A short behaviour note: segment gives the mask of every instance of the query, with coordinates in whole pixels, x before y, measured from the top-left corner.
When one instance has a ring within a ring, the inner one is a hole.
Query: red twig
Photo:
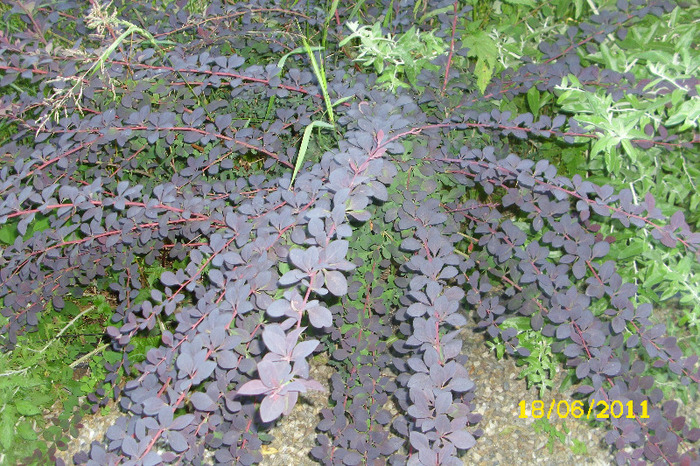
[[[444,95],[447,84],[452,60],[454,52],[455,35],[457,18],[457,8],[458,4],[457,0],[455,0],[454,5],[454,14],[452,26],[451,39],[450,46],[450,50],[446,67],[444,80],[443,85],[440,93]]]

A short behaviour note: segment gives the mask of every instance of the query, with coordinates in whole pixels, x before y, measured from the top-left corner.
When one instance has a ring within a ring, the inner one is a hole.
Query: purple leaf
[[[191,424],[195,416],[191,414],[185,414],[175,418],[171,424],[168,428],[172,430],[181,430]]]
[[[180,284],[174,273],[169,271],[165,271],[161,276],[161,282],[166,286],[176,286]]]
[[[307,309],[307,313],[309,317],[309,320],[313,327],[317,328],[330,327],[333,323],[332,319],[332,315],[330,311],[326,308],[322,306],[313,306]]]
[[[262,381],[258,379],[254,379],[245,383],[238,389],[237,394],[240,395],[259,395],[267,392],[271,389],[262,383]]]
[[[335,264],[344,260],[347,254],[349,243],[345,240],[337,240],[331,242],[325,249],[325,262],[330,265]]]
[[[200,392],[194,392],[190,398],[190,400],[196,409],[202,411],[211,411],[215,410],[216,406],[214,402],[206,393]]]
[[[476,444],[476,440],[474,438],[470,433],[465,430],[461,430],[450,433],[446,436],[455,446],[460,449],[470,449]]]
[[[173,450],[179,453],[186,451],[189,447],[187,440],[180,432],[176,431],[171,431],[167,434],[168,442]]]
[[[430,450],[430,444],[427,437],[423,434],[419,432],[414,431],[410,433],[410,442],[412,447],[419,451]]]
[[[292,360],[296,361],[305,358],[313,352],[319,344],[319,340],[310,340],[299,343],[295,346],[292,355]]]
[[[288,395],[276,395],[272,394],[265,397],[262,401],[260,407],[260,415],[263,422],[270,422],[281,416],[283,412],[287,409],[289,400],[288,399]]]
[[[291,311],[292,309],[289,301],[285,299],[281,299],[273,302],[267,309],[267,313],[272,317],[279,317],[285,315]]]
[[[134,457],[138,455],[138,445],[135,439],[131,436],[127,436],[123,438],[122,446],[122,450],[125,455],[129,456]]]
[[[341,272],[335,271],[328,271],[328,270],[324,272],[325,278],[325,284],[329,291],[336,296],[344,296],[347,292],[347,281],[345,277]]]
[[[228,370],[233,369],[238,366],[239,358],[236,354],[231,351],[224,351],[217,353],[216,361],[220,368]]]
[[[265,328],[262,334],[263,341],[269,350],[280,355],[284,355],[287,353],[286,342],[286,335],[279,324],[268,324]]]

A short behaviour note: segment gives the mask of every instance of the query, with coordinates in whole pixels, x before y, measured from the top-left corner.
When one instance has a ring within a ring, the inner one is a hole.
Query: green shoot
[[[319,121],[313,121],[306,127],[303,135],[301,144],[294,170],[290,184],[289,189],[291,190],[295,179],[299,171],[303,164],[313,128],[317,126],[324,128],[333,129],[336,127],[333,125],[325,122]]]
[[[334,127],[335,123],[334,120],[333,107],[328,92],[328,88],[326,79],[325,70],[322,63],[319,65],[314,54],[312,48],[304,36],[302,36],[304,47],[311,61],[313,70],[321,88],[328,115],[329,120]]]

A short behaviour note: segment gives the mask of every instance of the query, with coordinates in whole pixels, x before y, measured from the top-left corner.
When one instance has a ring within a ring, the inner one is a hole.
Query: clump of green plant
[[[4,453],[0,453],[0,464],[15,464],[21,461],[43,463],[54,449],[65,449],[70,438],[78,435],[77,426],[90,406],[84,403],[86,396],[101,388],[107,391],[111,386],[103,383],[107,372],[104,364],[118,364],[122,359],[122,354],[111,350],[104,331],[113,313],[113,305],[103,293],[89,293],[78,299],[67,299],[61,312],[43,314],[36,331],[18,336],[15,348],[0,355],[0,443]],[[130,355],[131,362],[142,362],[147,352],[160,343],[160,325],[146,335],[139,336],[133,340]],[[163,269],[160,265],[141,266],[144,282],[153,287]],[[143,302],[150,294],[143,289],[134,301]],[[0,324],[5,324],[7,319],[0,317]],[[119,369],[119,377],[124,375],[123,369]]]
[[[540,397],[553,388],[553,378],[561,366],[560,357],[552,352],[553,338],[544,336],[531,329],[530,319],[526,317],[512,317],[501,324],[505,328],[513,328],[518,330],[518,337],[521,345],[529,350],[530,354],[517,360],[517,366],[524,366],[518,377],[526,379],[528,389],[534,386],[538,388]],[[503,358],[505,351],[505,343],[501,340],[487,341],[487,346],[494,350],[498,359]]]
[[[549,452],[553,452],[555,442],[559,441],[562,445],[566,445],[566,440],[570,430],[567,426],[565,421],[562,421],[562,429],[560,430],[546,418],[541,418],[534,421],[533,426],[536,433],[540,434],[544,433],[548,436],[547,445]],[[572,438],[570,448],[573,453],[579,455],[587,455],[588,453],[586,444],[580,440]]]
[[[3,452],[0,456],[0,464],[15,464],[38,451],[43,455],[47,454],[50,447],[64,448],[70,436],[77,433],[74,428],[83,409],[79,407],[81,397],[94,392],[99,387],[105,376],[104,361],[114,363],[121,359],[121,354],[108,350],[109,343],[103,340],[104,327],[112,313],[112,307],[102,294],[87,295],[77,302],[67,301],[62,312],[43,315],[39,322],[37,331],[19,336],[16,347],[10,351],[0,354],[0,442]],[[52,418],[52,413],[59,414]]]
[[[600,185],[611,185],[616,191],[629,190],[632,203],[643,204],[648,192],[657,200],[654,205],[665,216],[681,210],[690,225],[700,226],[698,183],[700,176],[700,155],[695,144],[690,144],[699,126],[700,108],[695,77],[700,69],[700,51],[693,40],[700,33],[697,21],[700,6],[687,4],[659,17],[647,17],[634,27],[618,35],[607,35],[595,53],[581,55],[582,66],[598,65],[620,74],[620,81],[637,83],[645,93],[644,99],[634,93],[612,94],[603,88],[569,75],[550,91],[531,87],[527,93],[500,103],[500,110],[516,113],[529,112],[535,117],[565,114],[572,117],[588,134],[574,138],[574,145],[564,145],[559,141],[543,142],[536,147],[523,144],[513,138],[512,143],[535,159],[546,159],[555,162],[563,176],[578,175]],[[595,226],[599,240],[605,238],[610,242],[609,258],[619,264],[617,271],[624,281],[636,285],[638,303],[648,303],[673,309],[669,316],[658,322],[673,330],[685,355],[698,350],[697,336],[700,323],[700,264],[681,246],[659,245],[657,236],[645,229],[620,229],[610,217]],[[545,9],[558,5],[557,10],[565,11],[563,1],[550,5],[515,7],[503,4],[504,11],[511,18],[513,31],[528,27],[545,36],[550,32],[549,21],[541,16]],[[667,373],[651,368],[644,375],[653,375],[667,394],[693,400],[697,389],[684,386]],[[531,35],[527,34],[520,43],[512,41],[500,51],[511,57],[507,63],[515,65],[521,50],[531,49]],[[473,24],[485,29],[494,12],[475,0],[480,6],[481,20]],[[669,138],[678,141],[671,152],[660,144],[636,144],[641,140],[656,141]],[[604,316],[610,306],[598,301],[590,308],[597,316]],[[545,337],[534,332],[534,339],[545,344]],[[527,328],[519,329],[519,338],[527,337]],[[579,18],[579,6],[576,13],[569,11],[571,19]],[[501,34],[505,26],[501,25],[491,30]],[[635,331],[632,327],[626,331],[625,340]],[[587,6],[596,14],[594,1]],[[532,359],[537,373],[540,364]],[[493,342],[494,348],[502,347],[502,343]],[[597,9],[602,9],[605,2],[598,2]],[[539,19],[542,23],[538,27],[533,21]]]
[[[431,60],[446,53],[447,48],[443,40],[438,37],[432,32],[421,32],[415,26],[400,35],[383,34],[381,25],[378,21],[372,27],[366,26],[360,26],[358,22],[350,22],[346,25],[353,33],[340,42],[338,46],[342,47],[355,38],[359,39],[358,55],[353,59],[367,67],[372,67],[379,76],[377,83],[392,90],[398,87],[407,88],[411,86],[421,89],[416,82],[417,75],[424,69],[439,70],[438,66],[431,63]]]
[[[695,19],[700,13],[700,7],[695,4],[677,8],[660,18],[646,18],[623,36],[602,42],[598,51],[585,57],[582,64],[600,64],[617,73],[625,73],[642,86],[648,98],[641,99],[630,92],[614,98],[600,88],[594,89],[572,76],[565,77],[554,92],[555,110],[569,114],[595,138],[584,137],[576,138],[577,145],[587,150],[581,154],[570,150],[562,159],[563,164],[596,183],[609,184],[618,190],[630,189],[633,203],[643,202],[646,193],[652,194],[660,211],[668,216],[680,209],[690,225],[700,226],[699,206],[700,154],[692,144],[675,144],[673,153],[652,144],[642,147],[632,144],[635,140],[671,137],[691,141],[700,126],[700,99],[696,94],[695,78],[700,70],[700,52],[694,40],[700,33],[700,27]],[[685,255],[685,251],[679,247],[659,248],[646,231],[621,231],[608,222],[602,222],[600,234],[615,239],[611,244],[611,259],[624,261],[620,271],[622,278],[639,286],[641,302],[667,305],[674,297],[680,297],[678,324],[693,334],[700,328],[700,264]],[[665,87],[667,91],[658,91],[658,86]]]

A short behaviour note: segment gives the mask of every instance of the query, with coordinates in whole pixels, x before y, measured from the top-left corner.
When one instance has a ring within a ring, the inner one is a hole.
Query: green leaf
[[[690,209],[691,211],[695,211],[700,203],[700,195],[696,194],[691,195],[690,204]]]
[[[9,409],[10,406],[6,406],[5,410],[1,413],[2,417],[0,419],[0,443],[4,448],[5,451],[9,451],[13,444],[14,438],[14,425],[16,421],[15,417],[13,413],[14,409]]]
[[[666,275],[656,263],[652,263],[649,267],[648,272],[646,278],[643,283],[644,288],[651,290],[653,286],[665,280]]]
[[[617,260],[625,259],[636,256],[640,255],[644,252],[646,243],[644,241],[635,238],[631,240],[627,246],[621,248],[617,256]]]
[[[670,298],[683,291],[682,287],[678,285],[678,283],[673,282],[668,285],[668,287],[663,293],[660,298],[660,301],[665,301]],[[677,278],[677,274],[673,274],[675,275],[673,276]]]
[[[74,302],[66,300],[64,306],[62,313],[66,315],[68,315],[72,317],[77,315],[81,312],[80,309]]]
[[[328,114],[328,118],[332,125],[334,122],[334,116],[333,109],[328,92],[328,86],[325,73],[325,69],[322,62],[319,64],[316,59],[315,54],[309,43],[303,35],[302,40],[304,47],[311,62],[313,70],[321,88],[322,93]]]
[[[534,0],[505,0],[505,3],[513,5],[521,5],[533,8],[536,6]]]
[[[449,5],[442,8],[436,9],[425,14],[419,19],[418,24],[421,24],[432,17],[437,16],[444,13],[448,13],[453,11],[453,5]],[[421,2],[416,2],[416,7],[420,6]]]
[[[18,235],[17,229],[15,224],[6,224],[0,228],[0,242],[10,245],[13,244]]]
[[[507,319],[501,323],[501,327],[506,328],[514,328],[519,331],[524,331],[532,329],[531,324],[531,320],[529,317],[521,316],[516,316]]]
[[[36,404],[26,400],[18,400],[15,404],[18,413],[24,416],[32,416],[41,413],[41,409]]]
[[[354,98],[354,96],[347,96],[337,100],[332,103],[332,107],[338,106],[339,105],[345,102]]]
[[[562,381],[559,387],[559,392],[562,393],[564,392],[570,387],[574,384],[574,373],[570,370]]]
[[[532,86],[527,93],[527,100],[531,111],[536,118],[539,113],[541,103],[540,94],[536,86]]]
[[[692,127],[697,127],[700,116],[700,99],[696,96],[691,99],[691,100],[684,102],[676,112],[666,121],[665,125],[668,127],[676,125],[684,121],[684,125],[678,131],[684,131]]]
[[[107,363],[114,364],[122,359],[122,354],[114,351],[108,350],[106,350],[103,354],[104,359]]]
[[[602,136],[593,144],[590,155],[591,159],[594,159],[600,152],[604,152],[604,160],[606,169],[611,173],[618,175],[621,167],[621,163],[620,158],[614,146],[619,142],[619,138],[612,136]]]
[[[483,94],[490,81],[493,74],[493,69],[487,64],[486,60],[479,58],[475,67],[475,73],[477,77],[477,86],[482,93]]]
[[[625,149],[625,151],[630,158],[633,163],[637,163],[637,153],[636,149],[632,146],[631,141],[628,139],[622,139],[621,143],[623,148]]]
[[[605,160],[607,169],[616,176],[619,175],[621,164],[620,158],[616,151],[612,148],[608,148],[608,149],[605,153]]]
[[[50,219],[46,216],[39,214],[35,218],[29,225],[23,239],[27,240],[32,237],[34,233],[40,232],[45,230],[50,227]]]
[[[581,455],[586,455],[588,454],[587,450],[587,446],[583,441],[573,438],[572,439],[572,444],[571,449],[574,454]]]
[[[483,31],[478,31],[477,33],[469,35],[464,39],[464,43],[469,49],[468,56],[475,57],[486,61],[490,68],[495,67],[498,62],[498,57],[499,53],[498,48],[494,40],[487,34]]]
[[[333,125],[325,122],[319,121],[313,121],[306,127],[303,135],[301,144],[291,181],[290,183],[289,190],[291,190],[295,179],[299,171],[303,164],[313,128],[317,126],[320,127],[329,129],[333,129],[336,127]]]
[[[30,441],[38,439],[37,433],[33,430],[31,422],[27,420],[21,422],[17,425],[16,430],[18,434],[22,439]]]

